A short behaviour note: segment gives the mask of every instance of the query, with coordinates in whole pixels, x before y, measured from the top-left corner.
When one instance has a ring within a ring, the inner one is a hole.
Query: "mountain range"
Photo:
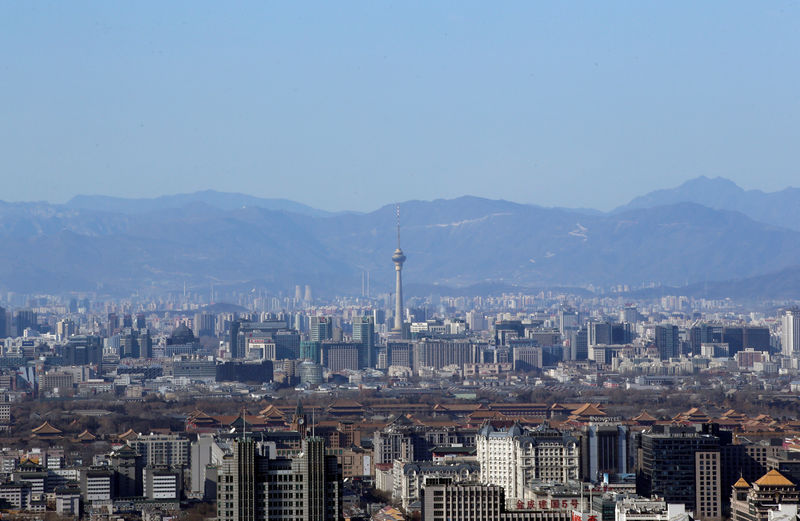
[[[674,189],[650,192],[611,212],[545,207],[469,196],[446,200],[402,202],[403,221],[401,243],[408,258],[403,271],[409,290],[426,294],[436,287],[462,292],[470,288],[544,288],[562,286],[584,287],[655,282],[684,293],[729,295],[743,288],[743,281],[752,281],[749,296],[760,296],[768,290],[800,295],[800,190],[791,188],[771,193],[742,189],[726,179],[695,178]],[[162,292],[187,286],[205,290],[210,286],[246,288],[265,287],[274,291],[289,291],[297,284],[310,284],[317,293],[358,294],[363,273],[369,271],[373,295],[392,290],[393,272],[390,256],[396,245],[394,206],[387,206],[368,213],[330,213],[284,199],[263,199],[246,195],[207,191],[148,199],[78,196],[62,205],[41,202],[0,204],[0,290],[33,293],[92,291],[120,295],[143,291]],[[770,284],[777,276],[784,284]]]

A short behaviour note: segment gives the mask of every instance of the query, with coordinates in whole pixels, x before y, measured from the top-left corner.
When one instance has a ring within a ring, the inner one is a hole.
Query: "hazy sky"
[[[474,195],[547,205],[611,208],[651,189],[670,187],[697,175],[729,177],[744,187],[774,190],[800,183],[800,5],[796,2],[384,2],[193,2],[50,2],[7,1],[0,3],[0,199],[64,201],[77,193],[143,196],[211,189],[293,199],[322,208],[368,210],[392,201]]]

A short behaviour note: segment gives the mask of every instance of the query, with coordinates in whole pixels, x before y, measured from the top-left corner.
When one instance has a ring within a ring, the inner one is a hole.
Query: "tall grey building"
[[[655,344],[658,349],[661,359],[664,360],[674,357],[680,356],[681,352],[680,347],[679,331],[678,326],[666,324],[668,325],[660,325],[655,327]]]
[[[375,368],[374,352],[375,328],[374,318],[371,316],[356,317],[353,321],[353,330],[352,337],[354,342],[360,343],[362,347],[359,351],[359,365],[363,368]]]
[[[324,440],[319,437],[309,437],[303,440],[301,453],[292,458],[277,458],[273,456],[274,446],[247,438],[234,440],[232,453],[224,457],[217,476],[217,516],[220,521],[271,521],[275,520],[296,521],[338,521],[341,516],[341,498],[342,476],[336,457],[325,454]]]

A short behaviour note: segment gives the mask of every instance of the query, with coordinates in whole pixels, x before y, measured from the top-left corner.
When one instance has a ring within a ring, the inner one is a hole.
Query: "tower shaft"
[[[402,282],[402,263],[395,263],[396,275],[396,293],[395,304],[394,327],[393,329],[397,331],[402,331],[403,318],[402,315],[403,305]]]

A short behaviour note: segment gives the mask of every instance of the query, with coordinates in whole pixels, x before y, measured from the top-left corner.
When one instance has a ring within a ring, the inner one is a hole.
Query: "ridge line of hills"
[[[769,193],[743,189],[724,179],[697,178],[671,190],[659,190],[634,199],[628,204],[607,213],[584,209],[551,208],[471,196],[403,203],[403,248],[409,258],[404,269],[408,286],[425,292],[436,286],[457,291],[497,288],[605,287],[618,284],[662,283],[661,293],[674,290],[686,294],[755,297],[800,295],[800,254],[800,188]],[[391,291],[393,271],[389,258],[394,247],[394,208],[388,205],[368,213],[327,212],[288,200],[207,191],[146,199],[131,199],[79,195],[63,205],[44,203],[0,203],[0,290],[26,292],[97,291],[120,295],[142,290],[164,291],[188,285],[200,288],[261,286],[286,293],[296,284],[311,284],[320,293],[358,294],[362,273],[369,270],[374,294]]]

